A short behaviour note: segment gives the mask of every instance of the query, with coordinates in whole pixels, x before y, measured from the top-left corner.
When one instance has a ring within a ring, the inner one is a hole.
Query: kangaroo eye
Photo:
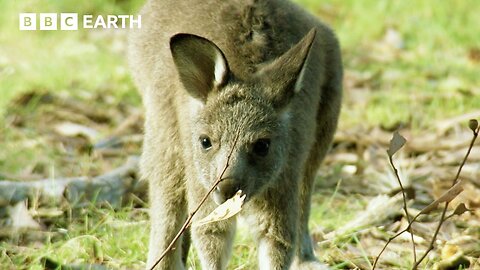
[[[203,149],[205,150],[209,150],[212,146],[212,144],[210,138],[208,136],[202,135],[200,138],[200,142]]]
[[[267,155],[269,150],[270,143],[270,139],[258,139],[253,145],[253,152],[257,155],[263,157]]]

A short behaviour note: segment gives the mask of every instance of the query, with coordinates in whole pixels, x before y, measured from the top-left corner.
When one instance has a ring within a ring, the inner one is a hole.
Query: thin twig
[[[381,255],[385,250],[389,243],[395,239],[397,237],[407,231],[411,232],[410,233],[412,244],[413,251],[413,255],[414,263],[416,260],[416,247],[414,239],[413,231],[411,226],[412,222],[408,210],[406,192],[399,175],[398,170],[395,165],[393,161],[393,154],[395,153],[389,153],[389,151],[387,151],[389,162],[392,168],[397,181],[400,187],[401,193],[402,193],[403,203],[403,208],[409,225],[403,230],[394,236],[389,238],[377,257],[375,259],[372,268],[372,270],[374,270],[376,266]]]
[[[394,171],[394,173],[401,189],[403,200],[403,206],[406,216],[408,224],[411,224],[411,219],[409,214],[408,211],[406,193],[396,167],[393,161],[392,156],[394,155],[388,155],[389,157],[389,161]],[[411,226],[407,227],[411,237],[413,252],[413,257],[415,263],[416,261],[416,246],[415,244],[413,231]]]
[[[382,249],[376,258],[374,262],[372,270],[375,269],[376,265],[377,264],[379,259],[391,241],[392,241],[398,237],[402,234],[410,230],[410,229],[412,225],[417,219],[421,214],[421,212],[418,213],[418,214],[414,216],[410,223],[408,223],[407,227],[396,234],[388,239],[387,242]]]
[[[412,268],[414,270],[418,269],[419,264],[423,261],[428,254],[433,248],[435,242],[440,229],[444,221],[451,217],[451,216],[446,217],[446,213],[450,202],[447,201],[442,211],[442,215],[430,242],[429,246],[425,252],[418,261],[414,260],[414,264]],[[410,222],[409,220],[407,227],[388,239],[386,243],[375,259],[372,270],[374,270],[381,256],[391,242],[405,232],[410,231],[413,224],[422,213],[423,212],[419,212]],[[452,187],[457,183],[461,172],[468,158],[478,136],[480,132],[480,126],[475,130],[473,132],[473,137],[471,141],[466,154],[461,164],[458,169],[455,177],[452,182]],[[389,155],[390,163],[394,169],[395,175],[397,176],[397,180],[401,180],[398,177],[397,171],[393,164],[391,157]],[[405,201],[405,195],[403,187],[399,181],[402,192],[404,196],[404,203]],[[415,245],[414,247],[414,254],[415,252]],[[413,235],[411,232],[412,237],[413,239]]]
[[[445,218],[446,214],[450,201],[447,201],[442,211],[442,214],[437,226],[434,234],[431,240],[427,249],[417,262],[415,262],[413,267],[411,269],[416,270],[421,262],[423,261],[429,252],[433,249],[434,245],[435,242],[440,229],[446,219]],[[452,187],[456,184],[457,184],[460,174],[464,166],[473,147],[480,131],[480,127],[479,127],[474,131],[473,132],[473,137],[471,141],[466,154],[459,168],[455,177],[452,182]]]
[[[226,163],[221,173],[217,178],[210,190],[204,196],[196,207],[188,216],[188,217],[179,231],[173,239],[168,246],[162,253],[159,258],[151,268],[150,266],[150,270],[153,270],[162,260],[173,248],[176,242],[181,236],[188,228],[191,224],[194,216],[205,202],[210,195],[220,182],[223,181],[223,176],[229,166],[230,159],[236,146],[239,135],[238,131],[237,133],[234,142],[227,158]]]

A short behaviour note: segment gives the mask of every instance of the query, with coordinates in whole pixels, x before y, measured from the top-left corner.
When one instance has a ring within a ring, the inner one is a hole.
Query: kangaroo
[[[229,164],[221,182],[194,217],[194,221],[206,216],[219,204],[241,190],[247,197],[241,214],[258,241],[259,269],[326,269],[315,257],[308,226],[312,188],[317,169],[329,148],[337,125],[342,93],[342,65],[338,41],[330,28],[295,4],[284,0],[149,0],[141,10],[142,28],[132,32],[129,39],[129,60],[135,82],[141,93],[145,109],[145,129],[141,168],[142,177],[149,180],[149,190],[151,229],[147,267],[151,268],[187,219],[188,213],[195,208],[225,167],[229,156]],[[184,269],[190,241],[197,251],[203,269],[226,269],[231,251],[236,225],[236,217],[228,220],[190,228],[155,269]]]

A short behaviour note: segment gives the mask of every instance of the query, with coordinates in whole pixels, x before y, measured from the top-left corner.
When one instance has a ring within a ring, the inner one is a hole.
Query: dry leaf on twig
[[[200,226],[211,223],[227,219],[234,216],[241,211],[246,196],[244,193],[242,196],[242,192],[240,189],[233,197],[229,199],[219,206],[206,217],[193,224],[193,226]]]
[[[464,203],[460,203],[455,209],[453,213],[453,215],[461,215],[466,212],[471,211],[471,210],[466,207]]]
[[[406,139],[401,135],[400,135],[398,131],[395,131],[393,137],[390,142],[389,148],[387,151],[388,155],[391,157],[400,149],[403,147],[406,142]]]
[[[463,190],[462,181],[460,181],[457,183],[444,193],[437,199],[423,209],[420,213],[421,214],[426,214],[436,209],[440,203],[446,202],[450,202],[451,201],[460,194]]]

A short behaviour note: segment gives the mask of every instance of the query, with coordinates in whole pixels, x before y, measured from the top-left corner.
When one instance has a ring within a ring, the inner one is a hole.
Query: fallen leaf
[[[207,216],[194,224],[192,226],[200,226],[211,223],[227,219],[234,216],[241,211],[246,196],[244,193],[242,196],[242,192],[240,189],[234,196],[226,201],[220,205]]]
[[[31,211],[31,213],[32,217],[39,218],[56,218],[62,216],[64,212],[61,210],[57,208],[41,208]]]
[[[97,131],[89,127],[70,122],[64,122],[55,126],[55,131],[61,135],[69,137],[82,136],[86,137],[88,139],[92,142],[96,140],[98,138],[99,134]]]
[[[470,263],[468,259],[464,256],[463,251],[457,245],[447,244],[441,249],[441,260],[434,265],[433,269],[437,270],[460,269],[465,269],[469,267]]]
[[[371,58],[382,63],[389,62],[393,61],[398,58],[404,47],[405,46],[402,34],[395,29],[389,28],[385,33],[383,39],[376,42],[372,44],[372,47],[369,54]]]
[[[480,48],[471,48],[468,53],[468,56],[471,61],[475,63],[479,63],[480,61]]]
[[[340,236],[352,231],[357,231],[361,229],[382,224],[387,220],[392,217],[398,215],[400,211],[402,202],[402,197],[401,193],[399,193],[392,197],[385,195],[379,195],[375,197],[370,199],[366,209],[357,213],[357,214],[354,218],[344,225],[340,227],[335,230],[324,235],[324,239],[332,239],[338,236]]]
[[[104,270],[108,269],[104,266],[99,264],[62,264],[52,259],[47,257],[43,257],[42,259],[41,257],[41,262],[44,268],[44,269],[48,270],[61,269],[80,270],[84,269],[97,270]]]
[[[387,45],[393,48],[399,49],[403,49],[404,47],[404,41],[402,36],[401,33],[394,29],[390,28],[389,28],[385,34],[383,42]]]
[[[12,221],[12,227],[19,229],[20,228],[26,228],[41,229],[41,227],[39,223],[33,219],[28,210],[25,201],[19,201],[15,206],[9,207],[9,215]]]

